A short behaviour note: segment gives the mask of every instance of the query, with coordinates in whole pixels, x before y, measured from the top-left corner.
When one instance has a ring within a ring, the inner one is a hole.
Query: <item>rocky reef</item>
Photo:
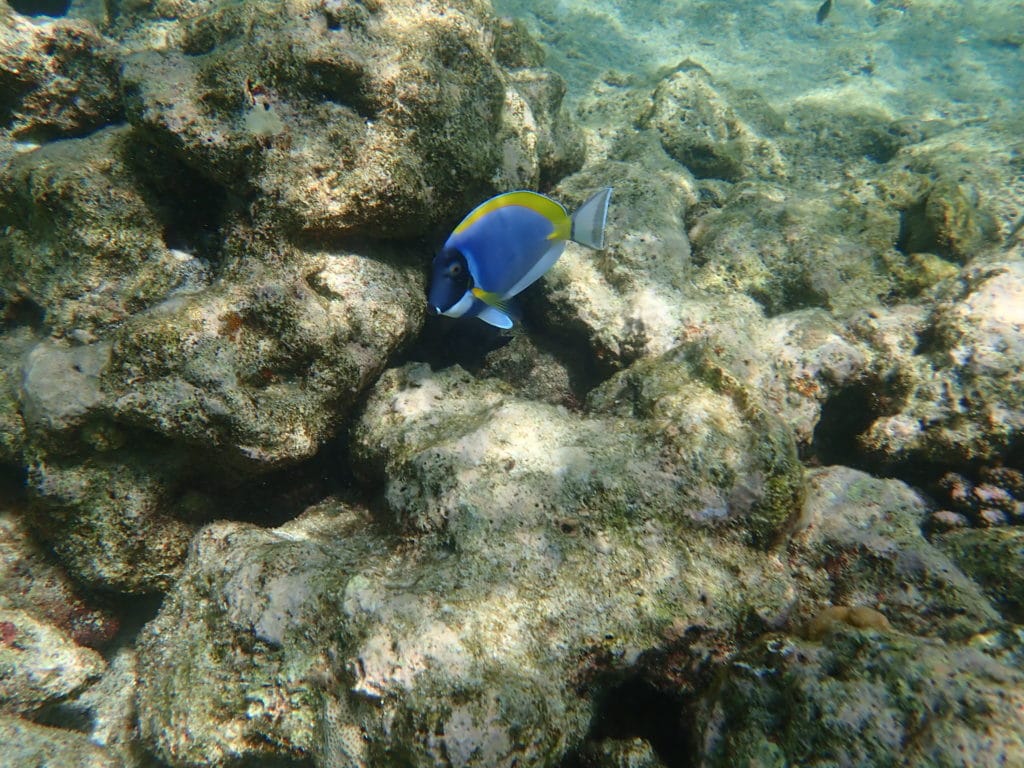
[[[551,30],[559,14],[629,51],[622,30],[644,23],[623,8],[541,12],[479,0],[312,0],[76,2],[59,9],[26,1],[0,6],[0,734],[12,765],[419,767],[677,768],[696,765],[1001,765],[1022,763],[1024,443],[1024,266],[1019,235],[1021,114],[997,101],[986,119],[871,101],[857,85],[900,54],[892,29],[950,28],[962,19],[934,3],[878,3],[861,22],[843,9],[877,60],[837,41],[834,88],[793,94],[755,89],[714,50],[735,24],[711,12],[705,48],[652,68],[589,71]],[[536,188],[573,207],[607,185],[615,189],[602,252],[571,244],[550,272],[522,297],[522,321],[511,333],[425,315],[430,254],[465,211],[492,193]],[[777,30],[799,12],[784,2],[750,10]],[[825,34],[810,14],[800,35]]]

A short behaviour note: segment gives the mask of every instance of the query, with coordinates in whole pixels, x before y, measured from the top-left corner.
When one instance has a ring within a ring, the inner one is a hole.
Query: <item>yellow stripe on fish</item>
[[[485,216],[494,211],[507,206],[521,206],[534,211],[550,221],[553,227],[552,233],[548,236],[548,240],[567,240],[571,238],[572,230],[572,219],[563,207],[555,201],[543,195],[528,191],[515,191],[496,196],[477,207],[453,230],[453,234],[461,233]]]

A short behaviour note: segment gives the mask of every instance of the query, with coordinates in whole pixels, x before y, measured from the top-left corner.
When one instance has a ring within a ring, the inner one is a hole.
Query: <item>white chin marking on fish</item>
[[[473,304],[474,298],[471,292],[466,291],[461,299],[445,311],[440,313],[446,316],[456,318],[463,316],[470,308]]]

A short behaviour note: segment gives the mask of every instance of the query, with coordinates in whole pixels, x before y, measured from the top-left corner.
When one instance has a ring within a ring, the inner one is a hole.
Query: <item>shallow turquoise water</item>
[[[683,0],[662,3],[618,1],[537,3],[529,0],[497,0],[498,11],[526,19],[531,30],[549,49],[548,65],[565,76],[574,95],[579,96],[607,69],[648,74],[690,57],[735,87],[754,87],[775,104],[821,92],[843,88],[861,92],[899,115],[930,111],[946,117],[990,117],[1020,115],[1019,83],[1024,82],[1024,4],[1016,2],[925,0],[836,0],[822,24],[816,21],[819,0],[779,0],[775,2]]]

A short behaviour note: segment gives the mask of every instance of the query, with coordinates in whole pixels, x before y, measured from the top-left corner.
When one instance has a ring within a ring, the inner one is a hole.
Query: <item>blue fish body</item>
[[[526,191],[509,192],[490,199],[471,211],[453,231],[433,261],[431,284],[428,299],[430,309],[436,313],[452,317],[476,317],[499,328],[511,328],[512,323],[507,302],[546,273],[559,257],[570,239],[595,248],[603,247],[603,234],[611,188],[605,188],[593,196],[572,216],[556,201],[537,193]]]

